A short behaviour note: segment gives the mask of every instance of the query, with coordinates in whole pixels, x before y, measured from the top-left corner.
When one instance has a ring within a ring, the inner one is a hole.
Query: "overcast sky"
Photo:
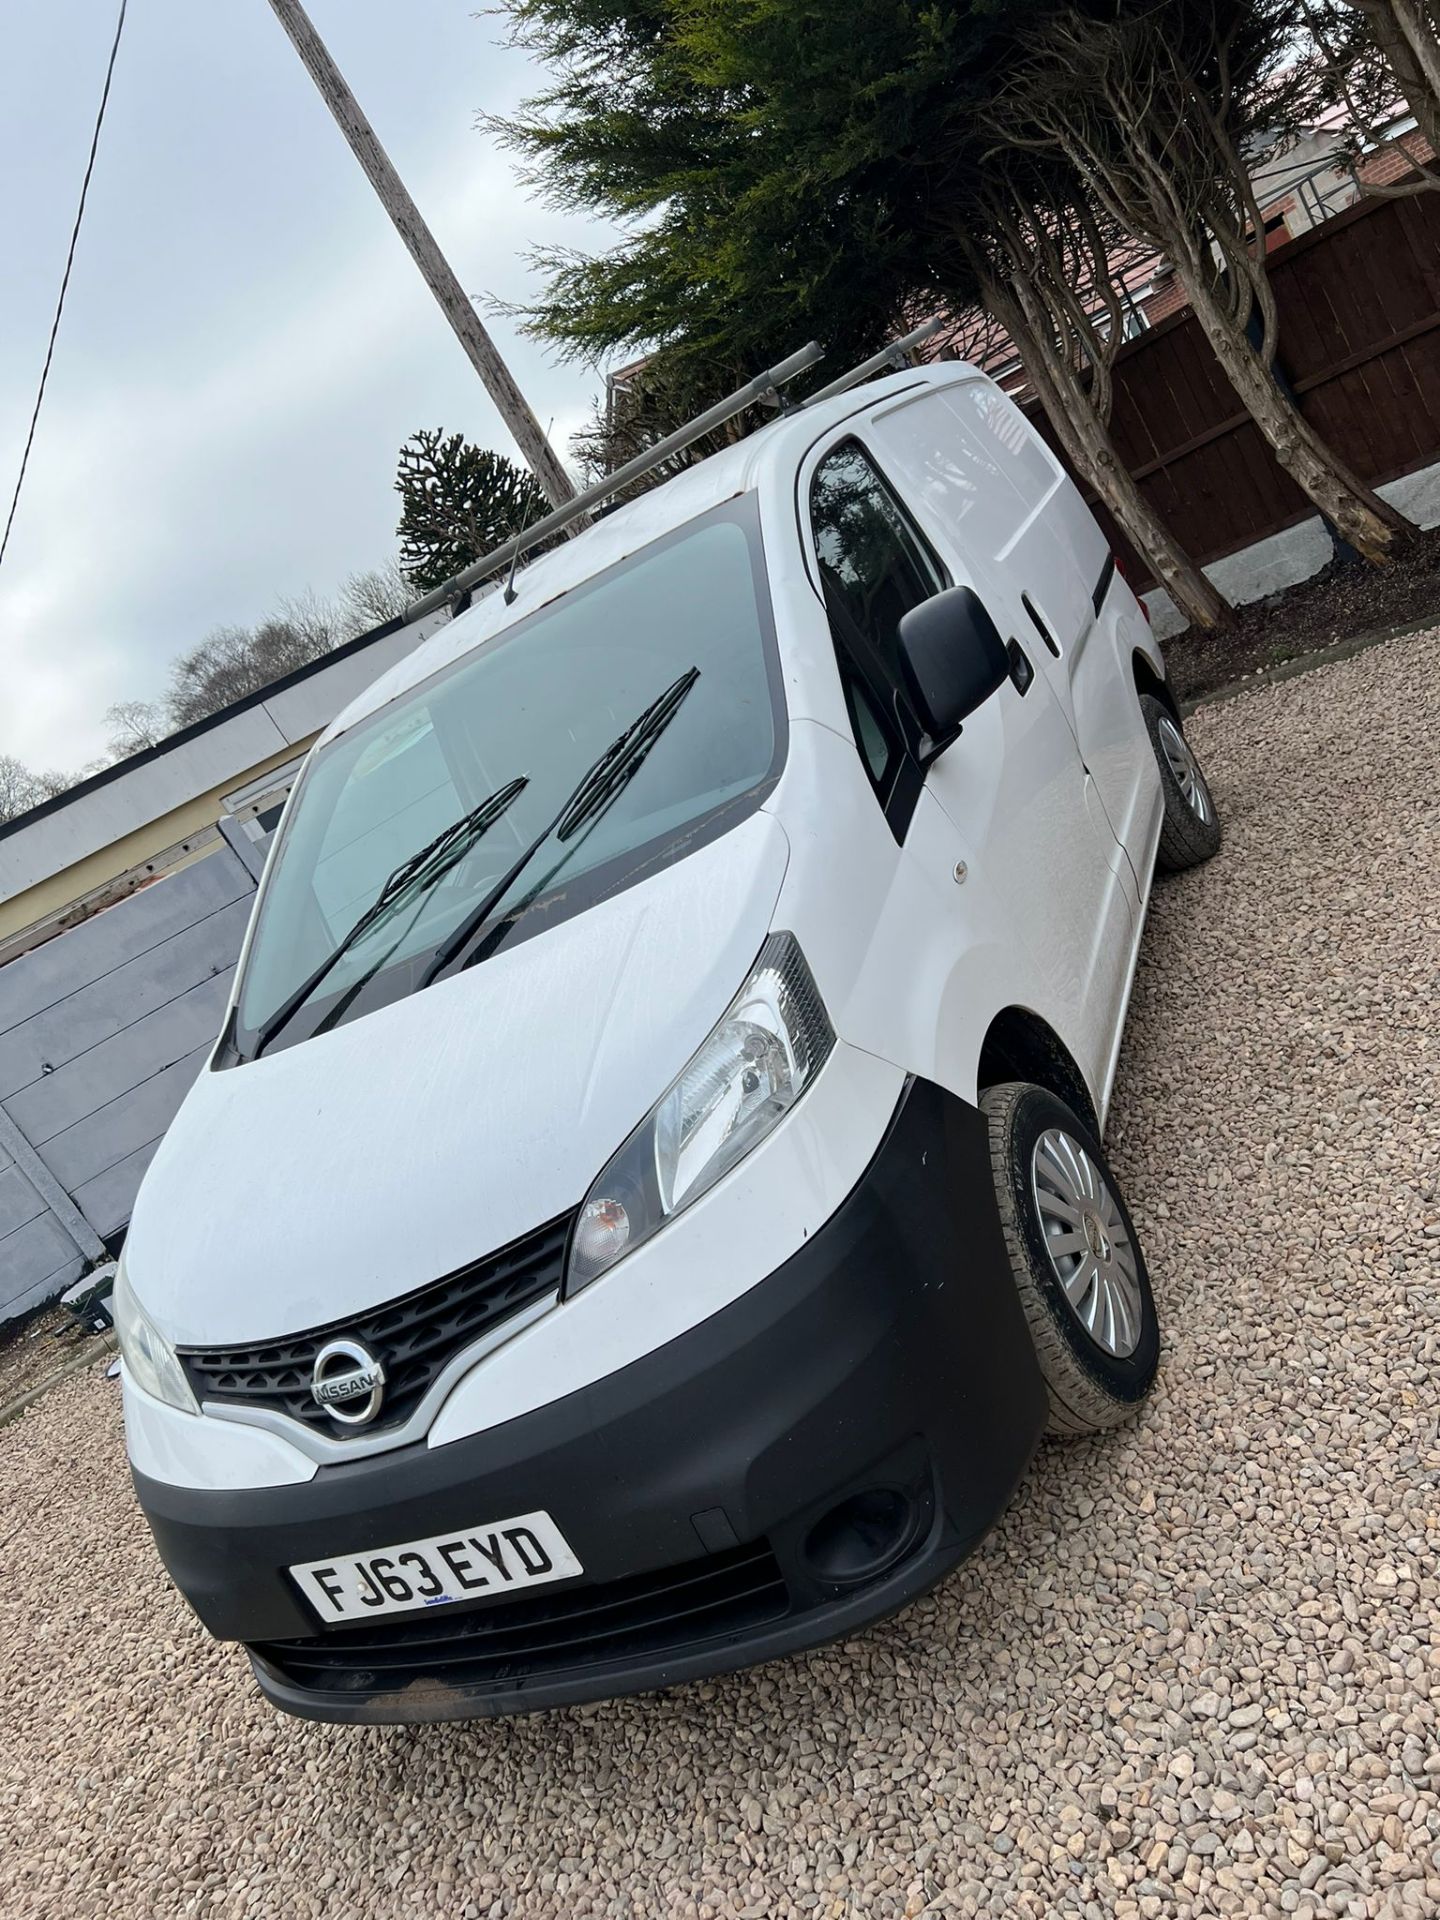
[[[347,575],[394,554],[396,450],[415,427],[438,425],[514,454],[511,441],[264,0],[131,0],[62,328],[18,518],[0,575],[0,748],[39,768],[76,769],[106,750],[105,709],[115,700],[160,696],[171,658],[217,625],[257,620],[282,596],[335,590]],[[523,255],[539,241],[603,248],[607,230],[536,206],[474,123],[478,109],[505,109],[535,89],[536,69],[497,45],[501,23],[468,0],[308,0],[309,12],[470,293],[519,299],[534,285]],[[56,295],[119,0],[13,0],[0,10],[0,252],[5,292],[0,329],[0,525],[9,501]],[[486,318],[537,413],[563,448],[601,384],[593,369],[560,365],[488,312]]]

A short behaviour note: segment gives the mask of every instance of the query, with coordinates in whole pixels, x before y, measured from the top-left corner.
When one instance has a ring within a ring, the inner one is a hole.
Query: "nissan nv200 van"
[[[218,1042],[146,1174],[114,1292],[133,1479],[166,1567],[212,1635],[243,1643],[269,1700],[315,1720],[386,1723],[493,1715],[667,1686],[850,1635],[941,1580],[996,1521],[1045,1429],[1089,1433],[1133,1415],[1155,1377],[1160,1332],[1143,1254],[1101,1141],[1153,874],[1206,858],[1221,830],[1147,621],[1075,487],[1017,407],[973,367],[953,363],[903,370],[797,408],[561,541],[438,631],[345,710],[309,752],[270,853]]]

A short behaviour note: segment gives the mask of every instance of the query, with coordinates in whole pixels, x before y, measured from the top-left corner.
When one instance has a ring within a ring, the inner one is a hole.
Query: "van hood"
[[[126,1270],[140,1302],[165,1336],[180,1345],[226,1345],[283,1336],[363,1310],[436,1280],[577,1206],[611,1155],[649,1111],[723,1014],[766,938],[788,861],[788,843],[775,817],[758,812],[725,836],[614,898],[434,986],[297,1045],[224,1072],[201,1071],[143,1181],[126,1242]]]

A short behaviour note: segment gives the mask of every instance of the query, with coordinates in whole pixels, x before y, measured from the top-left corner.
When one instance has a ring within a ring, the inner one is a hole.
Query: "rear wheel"
[[[1166,871],[1179,871],[1199,864],[1213,856],[1221,844],[1222,833],[1217,809],[1198,759],[1172,714],[1153,696],[1141,695],[1140,704],[1160,772],[1164,797],[1164,818],[1156,863]]]
[[[1151,1286],[1137,1236],[1114,1175],[1089,1129],[1060,1099],[1039,1086],[1011,1081],[983,1091],[979,1102],[988,1122],[992,1165],[1001,1220],[1013,1272],[1049,1393],[1051,1431],[1083,1434],[1116,1425],[1131,1416],[1152,1386],[1158,1366],[1159,1326]]]

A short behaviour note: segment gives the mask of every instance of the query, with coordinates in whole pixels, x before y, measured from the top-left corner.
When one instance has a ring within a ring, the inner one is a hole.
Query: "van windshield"
[[[479,959],[579,912],[712,840],[762,803],[784,759],[780,684],[754,497],[744,496],[664,537],[491,639],[330,742],[314,756],[297,785],[265,883],[222,1065],[249,1058],[274,1017],[346,941],[363,914],[371,921],[264,1044],[268,1052],[360,1015],[425,985],[430,963],[553,818],[599,755],[681,677],[693,674],[688,689],[617,796],[577,831],[549,836],[486,915],[484,937],[464,954]],[[469,815],[486,824],[446,839],[410,884],[394,887],[397,872]],[[369,917],[389,881],[394,900]]]

